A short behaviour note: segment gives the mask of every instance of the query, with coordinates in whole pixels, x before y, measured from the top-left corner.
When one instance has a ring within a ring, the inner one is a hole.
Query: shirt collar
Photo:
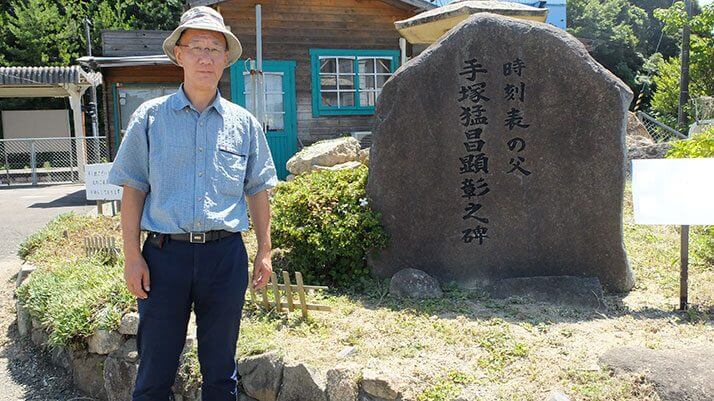
[[[184,85],[182,83],[176,93],[172,94],[172,105],[175,110],[183,110],[186,106],[190,107],[195,110],[195,109],[186,95],[184,89]],[[212,106],[219,114],[223,115],[224,109],[222,101],[222,97],[219,89],[217,89],[216,96],[214,100],[208,107],[209,110]]]

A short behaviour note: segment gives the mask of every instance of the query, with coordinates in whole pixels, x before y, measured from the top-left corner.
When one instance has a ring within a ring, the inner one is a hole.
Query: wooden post
[[[305,297],[305,293],[303,285],[303,280],[302,275],[299,271],[295,273],[296,278],[296,282],[298,287],[298,293],[300,301],[300,304],[302,311],[303,318],[307,318],[308,314],[307,305]]]
[[[268,298],[268,294],[267,285],[266,285],[262,287],[261,291],[262,293],[263,305],[266,310],[269,310],[270,308],[270,304]]]
[[[278,282],[276,273],[272,271],[271,276],[271,278],[274,296],[274,301],[276,308],[277,312],[282,312],[281,298],[279,290]]]
[[[258,303],[255,291],[252,285],[252,278],[251,280],[252,275],[250,271],[248,274],[248,287],[250,294],[251,301],[256,305],[258,305]]]
[[[293,298],[292,292],[291,283],[289,272],[283,270],[282,274],[283,274],[285,290],[288,306],[289,311],[294,311]]]

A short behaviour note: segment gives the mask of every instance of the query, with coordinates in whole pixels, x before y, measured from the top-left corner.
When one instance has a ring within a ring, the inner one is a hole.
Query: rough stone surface
[[[134,362],[138,361],[137,343],[135,337],[131,337],[126,341],[115,351],[110,354],[110,356],[119,359],[129,362]]]
[[[134,362],[129,362],[121,358],[117,358],[113,356],[110,356],[105,359],[103,375],[105,390],[109,401],[123,401],[130,400],[134,387],[139,364]]]
[[[545,399],[545,401],[570,401],[569,397],[563,393],[559,391],[551,391]]]
[[[315,166],[323,166],[328,167],[356,160],[360,149],[360,145],[358,140],[352,137],[342,137],[342,138],[320,141],[304,148],[288,160],[286,166],[289,172],[295,175],[301,174],[313,170]]]
[[[350,365],[341,365],[327,371],[326,378],[326,392],[329,401],[356,401],[359,394],[359,382],[360,368],[356,365],[352,364]]]
[[[47,344],[49,337],[47,332],[41,326],[37,327],[33,326],[31,333],[31,339],[33,343],[37,346],[44,346]]]
[[[627,130],[627,136],[642,137],[649,139],[652,143],[654,141],[652,137],[647,130],[645,126],[639,119],[635,113],[628,111]]]
[[[326,170],[335,171],[359,168],[363,164],[358,161],[352,161],[343,163],[332,166],[326,167],[328,166],[314,166],[314,171],[319,171]]]
[[[653,350],[646,348],[618,348],[607,351],[600,359],[600,363],[617,371],[631,372],[644,375],[645,379],[653,384],[660,397],[663,401],[714,401],[714,381],[711,376],[714,371],[714,349],[710,346],[676,350]]]
[[[629,139],[628,140],[626,171],[628,177],[631,173],[632,165],[632,160],[639,159],[660,159],[665,158],[666,154],[672,147],[671,142],[653,143],[655,142],[650,143],[647,139],[640,137]]]
[[[283,369],[282,384],[277,400],[280,401],[327,401],[325,390],[325,382],[319,377],[317,373],[302,363],[291,365],[285,365]]]
[[[625,133],[628,107],[633,95],[626,85],[594,60],[580,42],[565,31],[545,24],[481,13],[468,18],[404,66],[385,84],[377,105],[367,189],[374,208],[382,213],[382,223],[391,237],[390,246],[370,256],[370,263],[376,276],[387,277],[406,267],[421,269],[445,282],[453,281],[467,287],[481,285],[500,278],[571,275],[598,277],[605,288],[612,291],[629,290],[635,282],[623,246],[622,207],[625,178]],[[484,101],[472,96],[460,102],[462,86],[478,92],[480,82],[485,82]],[[504,87],[524,83],[523,102],[517,92],[512,100],[506,99]],[[470,72],[467,61],[475,59],[488,73]],[[513,67],[517,58],[526,64],[519,77]],[[474,111],[483,106],[486,125]],[[467,178],[476,188],[469,198]],[[505,77],[504,65],[510,63],[511,73]],[[485,144],[478,150],[477,134]],[[530,175],[514,169],[517,163]],[[483,157],[489,158],[484,172]]]
[[[91,397],[98,398],[102,400],[107,400],[107,394],[104,385],[104,374],[103,363],[106,358],[105,356],[92,353],[82,350],[76,350],[71,352],[72,374],[74,385]]]
[[[137,335],[139,322],[139,314],[136,312],[131,312],[124,315],[121,320],[120,325],[118,329],[119,333],[129,335]]]
[[[50,347],[50,356],[51,360],[55,365],[60,366],[68,370],[72,369],[72,354],[68,348],[61,346]]]
[[[387,374],[381,373],[371,369],[365,369],[360,383],[362,391],[363,391],[370,396],[386,400],[396,400],[400,395],[400,393],[396,387],[395,379]]]
[[[369,165],[369,162],[370,148],[367,148],[360,150],[358,156],[359,161],[364,164]]]
[[[25,263],[21,266],[16,278],[16,287],[19,287],[30,274],[34,271],[35,271],[36,267],[33,265]]]
[[[556,276],[536,277],[505,279],[497,281],[486,287],[490,297],[502,299],[514,296],[530,298],[537,302],[545,302],[591,308],[597,308],[604,307],[603,300],[603,289],[598,279],[590,277]]]
[[[283,374],[283,360],[276,352],[271,352],[245,358],[237,361],[237,368],[244,389],[246,394],[260,401],[276,401],[279,392]]]
[[[105,355],[117,350],[124,343],[124,337],[120,332],[99,329],[91,336],[87,338],[88,350],[93,353]]]
[[[439,285],[438,280],[421,270],[409,268],[403,269],[396,273],[391,277],[389,291],[391,295],[401,298],[426,299],[443,297],[443,293]]]
[[[29,334],[32,328],[32,324],[30,315],[26,308],[21,304],[19,300],[16,300],[17,325],[20,336],[25,336]]]

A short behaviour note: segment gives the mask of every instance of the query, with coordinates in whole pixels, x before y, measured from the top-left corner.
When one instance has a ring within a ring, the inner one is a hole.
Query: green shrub
[[[371,274],[365,260],[369,250],[386,247],[389,238],[380,224],[379,215],[370,208],[367,202],[365,188],[368,172],[366,165],[356,169],[339,171],[321,171],[299,176],[293,181],[282,184],[276,188],[273,201],[272,238],[274,246],[288,250],[285,261],[287,271],[301,271],[307,281],[340,286],[348,286],[360,283]]]
[[[691,139],[674,142],[672,147],[665,157],[670,158],[707,158],[714,157],[714,128],[711,128],[699,134],[692,135]]]

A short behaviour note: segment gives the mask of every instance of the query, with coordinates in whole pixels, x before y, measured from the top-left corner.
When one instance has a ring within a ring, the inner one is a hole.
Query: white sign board
[[[87,200],[121,200],[122,194],[122,187],[109,184],[106,183],[112,163],[100,163],[98,164],[89,164],[85,166],[85,173],[86,195]]]
[[[694,158],[690,159],[667,159],[633,160],[632,179],[632,187],[635,223],[640,224],[677,225],[714,225],[714,158]]]

